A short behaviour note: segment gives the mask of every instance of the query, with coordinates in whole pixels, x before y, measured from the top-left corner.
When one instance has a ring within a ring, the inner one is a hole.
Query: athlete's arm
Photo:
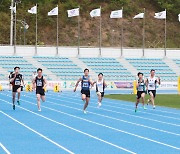
[[[22,75],[22,80],[21,78],[23,85],[22,86],[26,85],[24,83],[24,77]]]
[[[35,77],[32,81],[32,85],[34,85],[32,87],[34,91],[36,86]]]
[[[47,81],[44,77],[44,84],[43,88],[44,90],[47,86]]]
[[[82,79],[83,78],[79,78],[79,79],[76,84],[74,89],[74,93],[75,92],[79,84],[80,81],[81,83]]]
[[[15,72],[14,74],[13,73],[10,80],[10,82],[13,82],[15,80],[16,76]],[[13,77],[12,78],[13,75],[15,76]]]
[[[89,81],[92,87],[94,84],[94,83],[90,77],[89,80]]]
[[[161,84],[160,77],[157,78],[157,83],[160,85]]]
[[[105,83],[103,83],[106,88],[107,86],[107,84],[105,80],[103,82]]]
[[[149,83],[147,78],[145,81],[146,88],[148,91],[148,83]]]
[[[139,83],[140,82],[136,81],[136,90],[139,86]]]

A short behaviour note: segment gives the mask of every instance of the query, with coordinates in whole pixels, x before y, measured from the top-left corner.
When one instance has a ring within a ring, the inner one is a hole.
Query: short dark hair
[[[103,77],[103,73],[99,73],[98,76],[102,75]]]
[[[143,76],[143,73],[142,72],[138,72],[137,76],[138,74],[138,76],[141,75]]]
[[[156,70],[155,69],[151,69],[150,73],[151,72]]]
[[[42,72],[42,70],[43,69],[39,68],[38,67],[37,72],[40,71]]]
[[[14,70],[18,69],[16,68],[20,69],[21,68],[17,66],[13,68],[15,69]]]
[[[89,72],[89,69],[86,68],[85,70],[84,68],[84,72],[87,71]]]

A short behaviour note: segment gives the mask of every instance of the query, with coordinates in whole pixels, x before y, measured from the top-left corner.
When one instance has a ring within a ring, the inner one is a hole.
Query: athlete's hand
[[[76,92],[76,88],[74,88],[74,92]]]

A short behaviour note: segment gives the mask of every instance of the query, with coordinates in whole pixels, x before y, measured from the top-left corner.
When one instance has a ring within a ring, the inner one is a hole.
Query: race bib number
[[[89,84],[87,83],[83,83],[83,87],[89,87]]]
[[[15,80],[15,85],[20,85],[21,83],[19,80]]]
[[[150,84],[149,87],[154,87],[154,84]]]
[[[42,86],[42,81],[41,80],[37,80],[37,84],[38,88],[40,86]]]

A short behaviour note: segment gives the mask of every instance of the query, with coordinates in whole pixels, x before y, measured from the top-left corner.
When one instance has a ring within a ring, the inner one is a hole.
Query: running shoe
[[[84,114],[88,114],[87,113],[84,109],[83,112]]]
[[[41,112],[41,108],[39,108],[38,111]]]
[[[154,104],[153,109],[155,109],[155,105]]]
[[[143,108],[144,110],[148,110],[147,109],[144,105]]]
[[[137,108],[135,108],[135,114],[137,112]]]
[[[98,108],[101,107],[102,104],[99,102],[98,103]]]
[[[20,105],[20,101],[19,100],[17,101],[18,105]]]
[[[15,110],[15,105],[13,105],[13,110]]]

